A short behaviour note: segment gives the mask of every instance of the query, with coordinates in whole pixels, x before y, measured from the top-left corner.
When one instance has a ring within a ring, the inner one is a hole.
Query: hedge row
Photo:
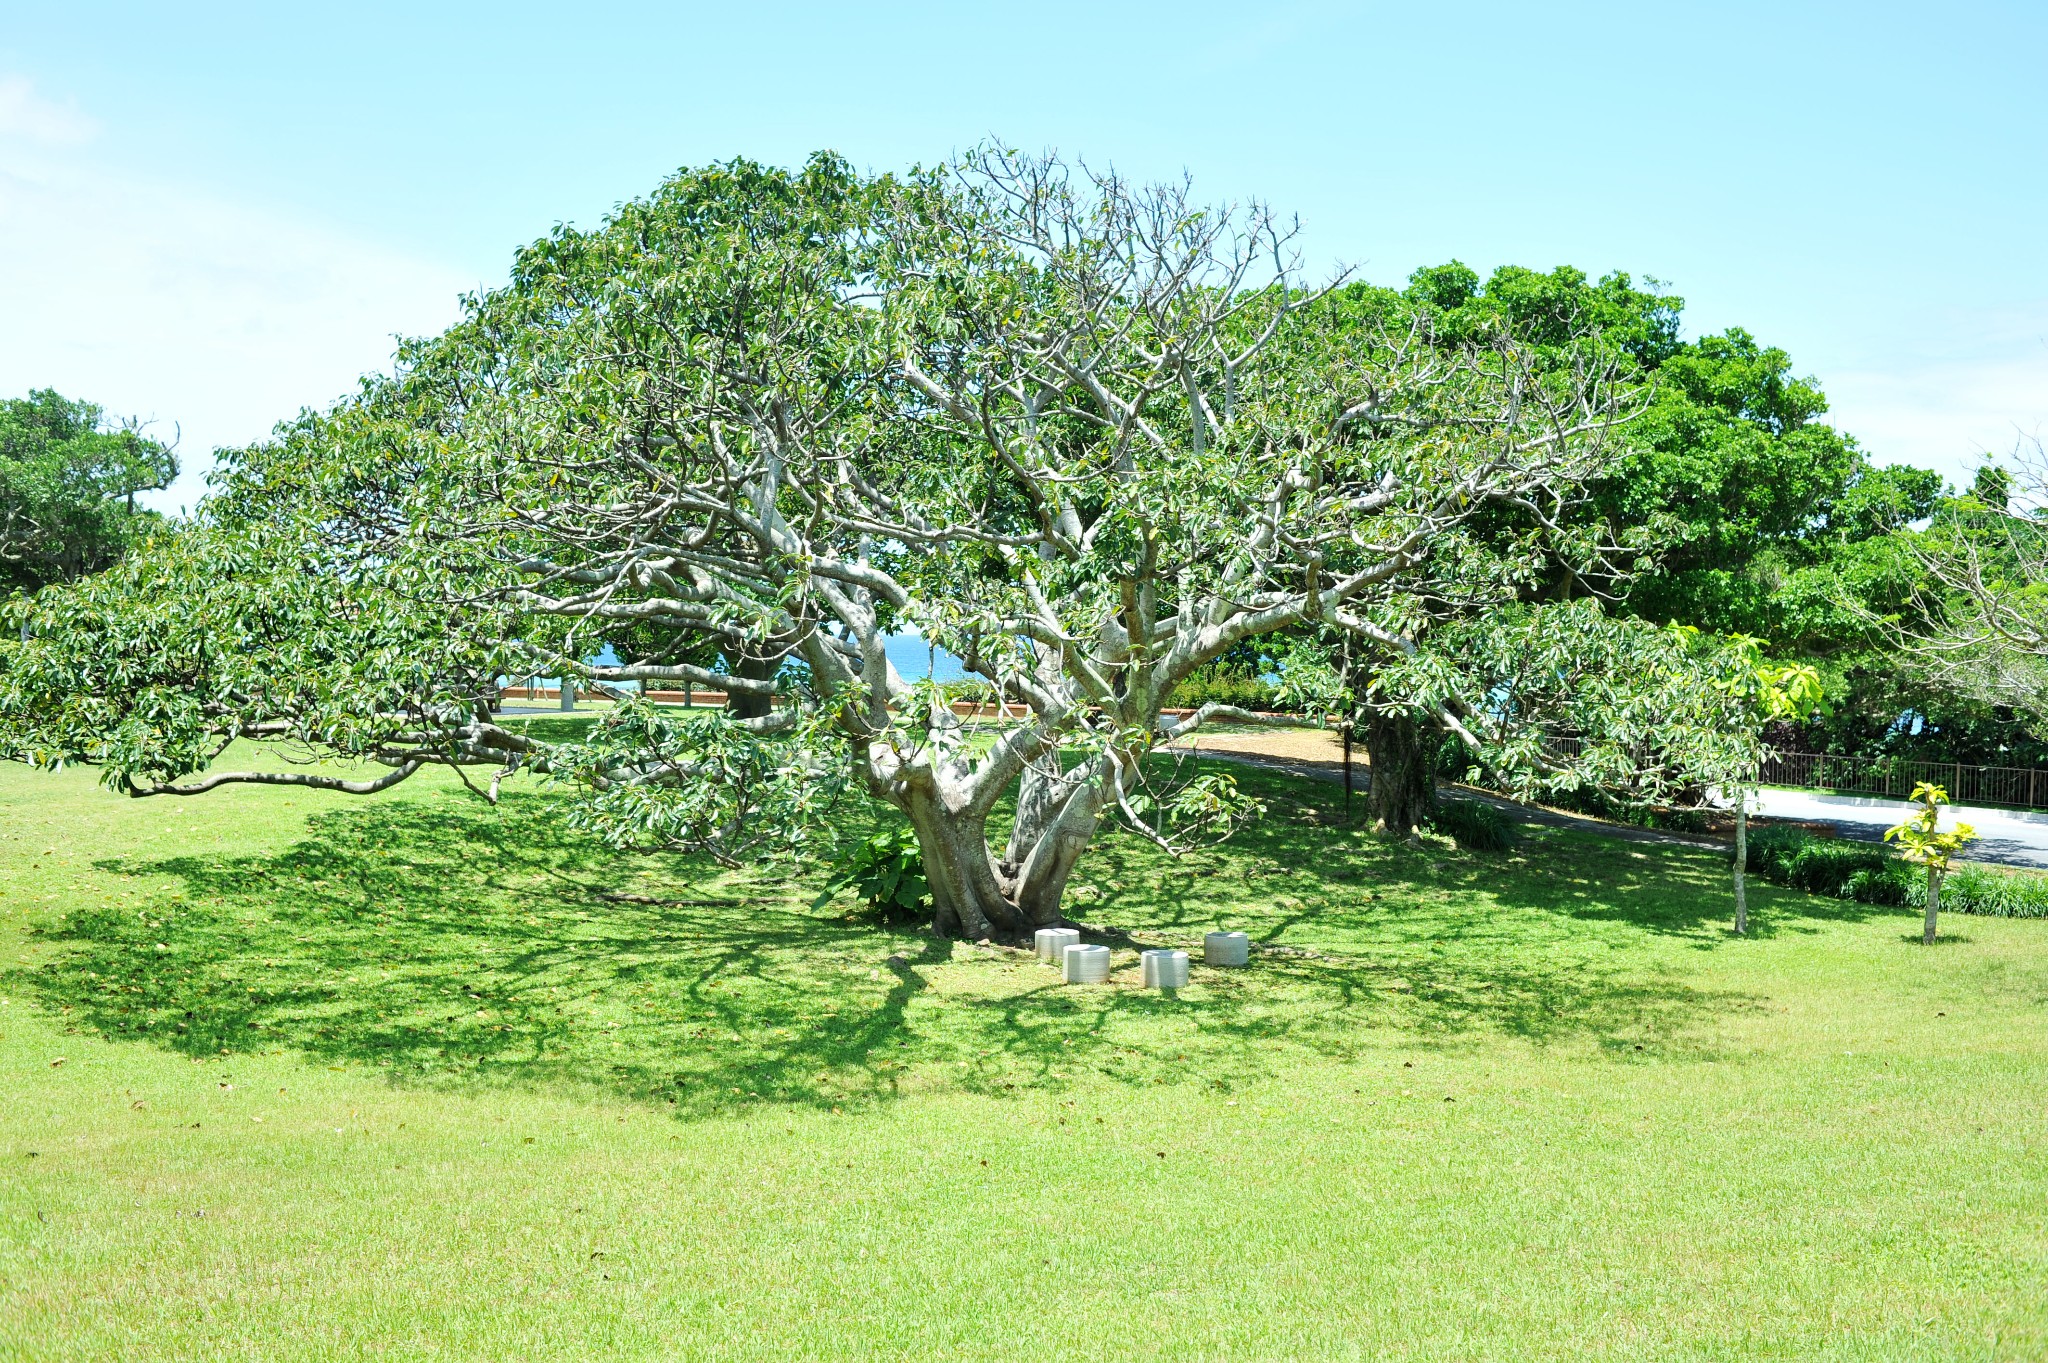
[[[1753,831],[1749,841],[1749,869],[1769,881],[1814,894],[1876,905],[1924,907],[1926,890],[1925,871],[1901,860],[1885,845],[1816,837],[1796,828],[1766,826]],[[1949,875],[1942,884],[1941,907],[1947,911],[2005,917],[2048,918],[2048,876],[1997,871],[1966,865]]]

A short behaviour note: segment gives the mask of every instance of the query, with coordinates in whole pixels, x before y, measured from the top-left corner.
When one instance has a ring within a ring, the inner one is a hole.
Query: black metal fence
[[[2017,806],[2025,808],[2048,808],[2048,771],[2026,768],[1989,767],[1958,763],[1912,761],[1894,757],[1865,758],[1806,753],[1778,753],[1764,764],[1760,777],[1763,784],[1874,794],[1905,799],[1919,781],[1940,785],[1955,803]]]

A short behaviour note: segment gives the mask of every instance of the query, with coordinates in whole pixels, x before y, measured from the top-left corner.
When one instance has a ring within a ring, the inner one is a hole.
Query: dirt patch
[[[1343,780],[1343,745],[1339,733],[1324,729],[1287,728],[1267,730],[1204,730],[1171,745],[1171,750],[1271,766],[1322,779],[1337,781]],[[1356,787],[1363,790],[1368,779],[1364,748],[1358,745],[1353,751],[1353,777]]]
[[[1202,730],[1171,745],[1175,748],[1201,752],[1235,753],[1287,760],[1342,763],[1342,743],[1339,733],[1328,729],[1284,728],[1265,730]],[[1363,764],[1363,751],[1355,752],[1355,760]]]

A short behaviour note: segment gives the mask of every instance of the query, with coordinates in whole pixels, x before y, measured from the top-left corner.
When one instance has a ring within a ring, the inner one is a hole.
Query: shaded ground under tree
[[[1063,1084],[1085,1069],[1121,1082],[1235,1085],[1284,1068],[1293,1052],[1343,1058],[1398,1040],[1455,1046],[1479,1033],[1624,1053],[1701,1048],[1708,1022],[1754,1006],[1750,998],[1688,984],[1658,943],[1717,949],[1727,910],[1718,860],[1677,848],[1641,849],[1574,832],[1532,829],[1514,854],[1466,855],[1438,841],[1395,845],[1341,825],[1341,792],[1279,773],[1237,768],[1271,813],[1225,845],[1176,860],[1134,837],[1109,838],[1070,909],[1105,928],[1124,968],[1140,945],[1191,946],[1216,925],[1246,929],[1260,945],[1249,972],[1196,971],[1195,986],[1175,996],[1130,987],[1071,989],[1027,955],[873,925],[848,900],[811,910],[814,885],[680,858],[617,856],[566,828],[548,796],[521,793],[494,810],[452,795],[355,805],[314,815],[302,840],[277,855],[175,857],[99,864],[139,882],[134,902],[73,912],[44,930],[60,954],[14,982],[85,1027],[203,1055],[283,1048],[329,1063],[381,1067],[400,1083],[592,1087],[703,1114],[758,1102],[827,1106],[878,1101],[936,1083],[995,1093]],[[1802,897],[1761,895],[1755,922],[1764,933],[1834,909]]]

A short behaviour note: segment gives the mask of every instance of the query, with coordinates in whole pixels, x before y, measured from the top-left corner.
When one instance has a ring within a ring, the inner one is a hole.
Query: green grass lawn
[[[1913,915],[1753,888],[1754,938],[1729,938],[1724,870],[1710,854],[1533,828],[1508,855],[1386,845],[1338,826],[1335,789],[1236,767],[1273,813],[1222,849],[1177,862],[1124,835],[1087,860],[1071,911],[1148,944],[1190,945],[1221,924],[1268,944],[1245,973],[1204,970],[1176,997],[1140,991],[1126,946],[1112,988],[1073,989],[1027,956],[866,924],[844,903],[812,911],[816,881],[606,853],[565,830],[549,797],[525,791],[494,810],[440,783],[364,800],[242,788],[187,802],[120,800],[83,775],[0,771],[0,1357],[29,1359],[1552,1358],[2043,1359],[2048,1339],[2048,922],[1947,918],[1944,944],[1920,949]]]

